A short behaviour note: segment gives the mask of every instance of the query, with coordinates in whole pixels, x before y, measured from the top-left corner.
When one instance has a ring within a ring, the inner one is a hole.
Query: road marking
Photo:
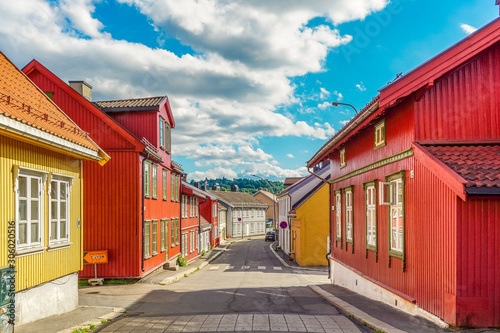
[[[213,266],[208,269],[210,270],[218,270],[219,268],[219,266]]]
[[[241,268],[242,270],[246,270],[250,269],[250,266],[242,266]]]
[[[273,267],[275,271],[276,270],[282,270],[282,267],[275,267],[277,266]]]
[[[258,269],[261,270],[265,270],[266,268],[266,266],[258,266]]]

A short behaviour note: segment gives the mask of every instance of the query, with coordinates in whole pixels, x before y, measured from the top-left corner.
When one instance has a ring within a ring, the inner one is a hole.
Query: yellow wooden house
[[[82,269],[82,229],[84,225],[83,207],[82,168],[83,160],[95,161],[103,165],[110,158],[68,116],[49,99],[51,92],[43,92],[28,79],[4,54],[0,52],[0,178],[1,204],[0,215],[0,266],[15,265],[15,321],[17,325],[73,310],[78,306],[78,285],[77,272]],[[8,243],[8,233],[12,241]]]
[[[328,264],[326,257],[327,251],[327,238],[329,234],[329,202],[330,198],[328,185],[313,177],[311,179],[316,184],[311,191],[305,193],[299,197],[288,214],[291,222],[291,232],[290,236],[291,252],[293,257],[300,266],[324,266]]]

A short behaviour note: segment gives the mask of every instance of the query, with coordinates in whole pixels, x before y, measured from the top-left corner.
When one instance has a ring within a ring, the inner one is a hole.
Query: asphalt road
[[[86,294],[80,296],[80,304],[115,306],[125,307],[128,311],[125,316],[101,328],[100,332],[203,332],[223,331],[227,332],[244,331],[351,332],[371,332],[369,328],[358,324],[342,314],[333,306],[308,288],[308,284],[327,283],[326,272],[309,272],[283,267],[270,250],[269,243],[260,238],[246,239],[233,243],[228,250],[203,269],[171,285],[136,284],[129,286],[104,286],[94,295]]]

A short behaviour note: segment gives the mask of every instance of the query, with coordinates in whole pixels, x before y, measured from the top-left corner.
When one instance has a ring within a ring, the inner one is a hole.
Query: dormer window
[[[163,118],[161,116],[160,118],[159,131],[159,135],[160,147],[163,149],[165,145],[165,122]]]
[[[384,119],[375,124],[374,129],[374,149],[377,149],[382,147],[385,146],[386,142],[385,137],[385,119]]]
[[[345,148],[342,148],[340,151],[340,166],[341,168],[346,166],[346,161]]]

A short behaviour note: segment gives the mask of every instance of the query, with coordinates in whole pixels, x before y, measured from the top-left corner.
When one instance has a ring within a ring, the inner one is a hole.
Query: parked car
[[[275,233],[271,231],[270,231],[268,232],[267,232],[265,237],[265,241],[275,241]]]

